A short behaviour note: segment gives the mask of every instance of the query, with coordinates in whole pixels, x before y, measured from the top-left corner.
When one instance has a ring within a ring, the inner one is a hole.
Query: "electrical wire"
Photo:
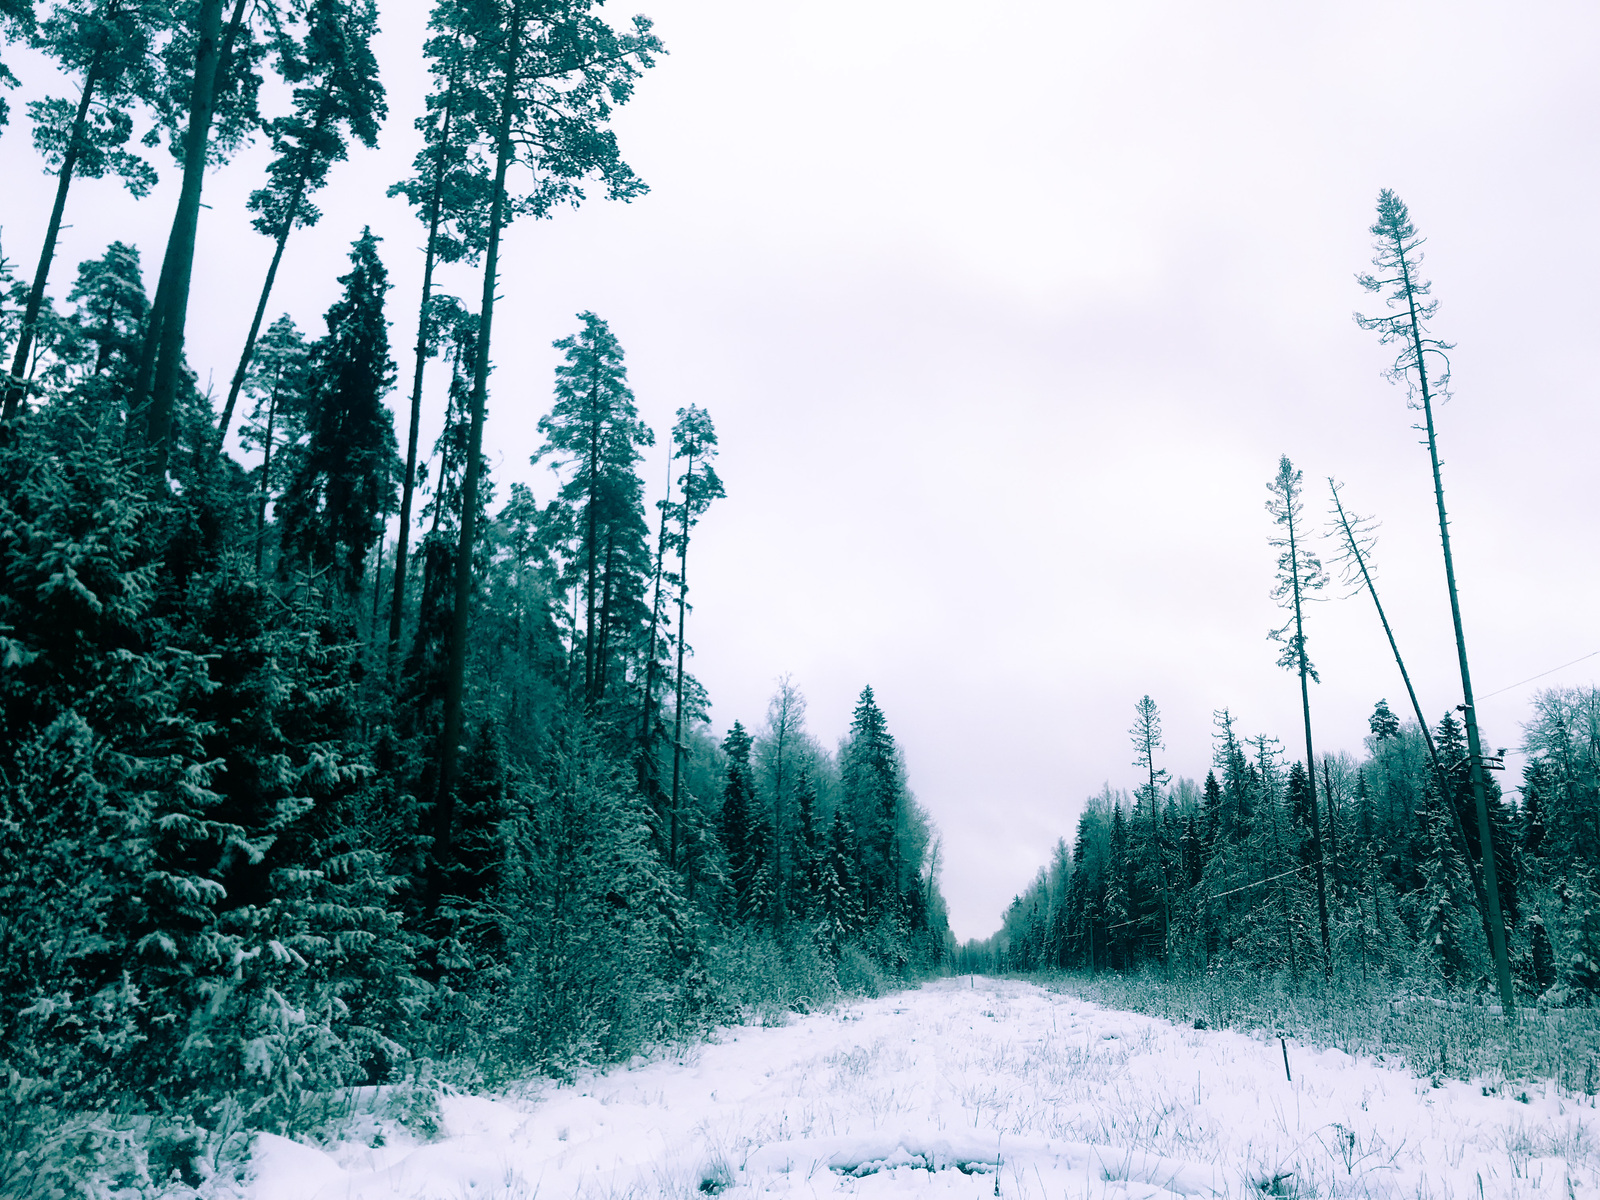
[[[1572,661],[1550,669],[1518,682],[1478,697],[1480,701],[1503,693],[1581,662],[1600,654],[1600,649]]]

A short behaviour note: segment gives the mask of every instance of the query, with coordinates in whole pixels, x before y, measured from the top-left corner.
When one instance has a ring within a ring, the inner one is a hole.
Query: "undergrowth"
[[[1256,979],[1214,974],[1165,976],[1156,969],[1129,973],[1030,975],[1043,987],[1113,1008],[1159,1017],[1177,1024],[1291,1038],[1298,1042],[1402,1063],[1421,1077],[1478,1082],[1487,1089],[1515,1094],[1526,1086],[1550,1081],[1567,1094],[1593,1097],[1600,1088],[1600,1011],[1592,1008],[1524,1009],[1510,1022],[1496,1008],[1462,999],[1446,1000],[1341,978],[1333,981],[1265,977]]]

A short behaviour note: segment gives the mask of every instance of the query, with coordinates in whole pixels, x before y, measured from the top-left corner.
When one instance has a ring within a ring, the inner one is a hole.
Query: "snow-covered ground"
[[[260,1200],[358,1200],[397,1197],[454,1200],[790,1195],[932,1196],[1172,1200],[1176,1197],[1347,1196],[1461,1198],[1600,1196],[1600,1115],[1590,1098],[1557,1095],[1552,1087],[1502,1089],[1421,1079],[1393,1066],[1289,1043],[1289,1082],[1280,1044],[1105,1009],[1023,983],[961,977],[767,1028],[746,1025],[672,1056],[503,1097],[447,1096],[442,1102],[443,1133],[427,1145],[357,1121],[350,1140],[323,1150],[268,1136],[256,1143],[252,1195]]]

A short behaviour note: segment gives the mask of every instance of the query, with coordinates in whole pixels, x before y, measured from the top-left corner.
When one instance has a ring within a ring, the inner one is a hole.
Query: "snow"
[[[249,1195],[261,1200],[530,1200],[539,1197],[829,1196],[1065,1197],[1098,1200],[1258,1197],[1600,1197],[1600,1117],[1591,1098],[1560,1093],[1551,1084],[1524,1090],[1421,1079],[1391,1064],[1288,1044],[1293,1081],[1286,1080],[1280,1043],[1223,1031],[1196,1030],[1095,1005],[1020,982],[962,977],[770,1026],[724,1028],[712,1041],[556,1086],[545,1082],[497,1096],[445,1095],[439,1137],[420,1145],[396,1126],[352,1125],[346,1140],[321,1149],[266,1135],[256,1142]]]

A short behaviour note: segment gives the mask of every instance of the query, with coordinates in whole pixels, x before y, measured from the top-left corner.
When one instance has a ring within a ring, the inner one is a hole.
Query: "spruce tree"
[[[141,329],[148,311],[148,300],[143,285],[138,248],[114,240],[100,259],[86,261],[78,266],[77,280],[68,298],[76,307],[75,320],[81,333],[95,348],[92,375],[100,376],[108,373],[122,381],[131,371]]]
[[[891,910],[898,897],[901,882],[900,819],[903,783],[900,776],[896,747],[870,685],[862,689],[855,708],[842,763],[842,780],[847,797],[862,828],[867,832],[862,879],[865,906],[876,916]]]
[[[1529,989],[1536,997],[1544,994],[1556,981],[1555,961],[1552,944],[1544,922],[1539,913],[1535,912],[1529,916],[1529,953],[1527,961],[1528,968],[1526,978]]]
[[[816,787],[807,769],[802,767],[796,789],[797,835],[795,850],[797,885],[796,906],[802,918],[809,921],[817,915],[822,889],[821,868],[825,857],[818,822]]]
[[[1120,803],[1113,806],[1104,913],[1108,943],[1108,963],[1114,968],[1128,969],[1134,965],[1132,928],[1134,924],[1133,869],[1129,853],[1127,824]]]
[[[786,824],[789,788],[797,769],[792,761],[805,739],[805,698],[793,684],[790,676],[786,674],[778,679],[778,688],[769,702],[765,732],[758,746],[769,793],[769,810],[773,833],[773,875],[780,918],[787,912],[788,877],[799,869],[798,862],[785,867],[783,849],[789,836]]]
[[[1224,828],[1224,801],[1222,789],[1213,770],[1208,770],[1203,790],[1202,811],[1202,843],[1204,852],[1208,857],[1215,848]]]
[[[825,946],[835,952],[862,928],[865,918],[861,894],[859,849],[852,824],[842,808],[835,811],[828,835],[828,856],[822,872],[822,906],[826,919]]]
[[[383,310],[388,277],[377,251],[377,239],[368,228],[352,246],[350,273],[340,277],[345,295],[326,312],[327,335],[314,347],[307,389],[307,446],[291,487],[282,502],[285,546],[290,559],[311,572],[329,572],[339,595],[349,598],[362,580],[365,557],[382,530],[381,515],[388,508],[395,448],[392,416],[382,401],[395,380]]]
[[[1423,868],[1424,880],[1421,943],[1430,964],[1447,986],[1454,986],[1461,980],[1467,965],[1460,914],[1467,903],[1466,890],[1461,887],[1465,875],[1464,864],[1454,847],[1449,819],[1442,806],[1448,802],[1434,792],[1427,816],[1428,855]]]
[[[297,474],[305,429],[309,365],[311,349],[286,313],[271,325],[253,361],[247,388],[255,403],[242,426],[241,440],[247,450],[259,449],[262,455],[257,482],[254,558],[258,575],[263,569],[267,531],[266,518],[268,503],[282,494],[289,481]]]
[[[754,814],[750,762],[751,739],[740,722],[735,721],[721,746],[728,763],[720,819],[720,832],[726,855],[730,879],[733,889],[736,914],[742,917],[748,912],[751,888],[760,852],[752,824]]]

